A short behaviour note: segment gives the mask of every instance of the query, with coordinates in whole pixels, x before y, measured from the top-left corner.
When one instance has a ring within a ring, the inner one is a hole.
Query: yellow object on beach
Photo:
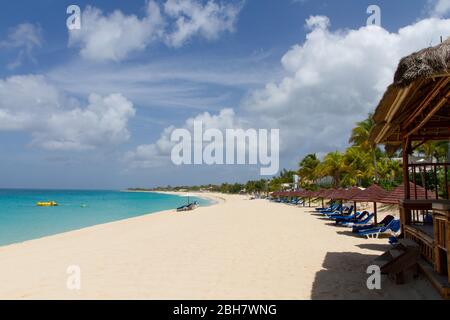
[[[38,201],[37,206],[44,207],[49,207],[58,206],[58,204],[57,203],[53,201],[48,201],[50,202],[39,202]]]

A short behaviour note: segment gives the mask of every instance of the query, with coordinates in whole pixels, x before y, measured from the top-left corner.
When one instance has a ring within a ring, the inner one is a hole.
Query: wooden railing
[[[406,238],[413,240],[419,245],[422,256],[432,264],[434,260],[434,249],[433,236],[427,234],[418,227],[431,226],[432,224],[430,217],[432,213],[432,203],[428,200],[404,200],[400,207],[400,216],[402,228],[402,232]]]
[[[424,187],[426,191],[425,194],[425,199],[445,199],[450,200],[450,177],[449,175],[450,163],[416,163],[412,164],[408,164],[409,180],[410,181],[417,185]],[[420,199],[416,188],[410,188],[410,199]]]
[[[434,235],[435,235],[434,241],[435,241],[437,246],[438,246],[442,249],[446,250],[450,249],[450,248],[447,248],[447,238],[446,221],[446,217],[436,216],[434,218],[434,227],[435,231]]]
[[[419,246],[422,257],[432,264],[434,263],[434,252],[433,239],[425,234],[419,230],[411,226],[405,226],[405,238],[410,239],[416,242]]]

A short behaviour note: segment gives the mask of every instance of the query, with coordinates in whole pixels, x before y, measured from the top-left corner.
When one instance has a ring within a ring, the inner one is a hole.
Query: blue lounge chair
[[[367,216],[365,217],[360,218],[358,221],[345,221],[340,224],[347,227],[360,226],[366,225],[374,218],[374,214],[372,212],[371,214],[367,214]]]
[[[360,231],[358,234],[362,236],[366,236],[368,239],[371,238],[378,238],[380,234],[390,232],[394,234],[398,232],[399,231],[401,227],[400,220],[392,220],[387,226],[383,227],[379,227]]]
[[[340,224],[346,222],[355,222],[359,221],[363,219],[369,214],[367,211],[362,211],[364,212],[357,212],[353,215],[349,215],[340,217],[335,217],[334,219],[336,222],[336,224]]]
[[[325,216],[332,215],[340,214],[341,213],[348,210],[349,208],[345,206],[341,205],[339,205],[335,210],[331,211],[321,211],[320,213]]]
[[[384,227],[386,226],[395,219],[395,217],[391,215],[387,215],[386,217],[377,224],[367,225],[357,226],[353,226],[353,233],[358,233],[361,231],[362,231],[379,227]]]
[[[334,220],[337,218],[343,217],[347,217],[352,216],[350,217],[355,218],[356,214],[352,215],[352,214],[354,207],[355,206],[350,206],[352,207],[344,207],[342,211],[337,211],[330,214],[326,214],[330,219]]]
[[[330,210],[330,211],[332,210],[333,211],[337,208],[339,204],[336,202],[332,202],[329,207],[323,208],[315,208],[316,211],[326,211]]]
[[[329,208],[324,210],[320,210],[320,213],[323,214],[329,213],[333,213],[337,211],[341,211],[343,209],[343,205],[341,204],[338,204],[334,205]]]

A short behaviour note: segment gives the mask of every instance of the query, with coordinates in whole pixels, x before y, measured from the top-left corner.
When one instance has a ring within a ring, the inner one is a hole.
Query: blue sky
[[[341,1],[284,0],[211,1],[208,8],[205,0],[177,1],[78,1],[44,0],[33,2],[17,0],[3,3],[0,12],[0,163],[0,187],[51,188],[122,188],[132,186],[145,186],[232,182],[259,178],[257,168],[244,166],[206,167],[174,167],[167,156],[167,133],[171,128],[186,127],[190,118],[199,117],[210,121],[257,128],[281,128],[281,167],[294,167],[300,158],[310,152],[324,153],[345,147],[352,124],[374,109],[384,89],[390,83],[398,58],[424,47],[437,44],[440,36],[449,37],[450,23],[447,19],[450,6],[449,0]],[[83,15],[81,32],[70,35],[66,27],[66,8],[71,4],[80,5]],[[366,28],[367,6],[377,4],[382,12],[382,28]],[[103,41],[115,36],[122,31],[118,40]],[[187,22],[182,28],[177,26],[177,20]],[[322,128],[317,121],[324,121],[328,124]]]

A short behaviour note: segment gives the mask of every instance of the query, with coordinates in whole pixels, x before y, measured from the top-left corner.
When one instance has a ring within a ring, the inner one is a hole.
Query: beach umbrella
[[[343,201],[344,200],[351,200],[351,198],[362,191],[363,190],[357,187],[353,187],[351,188],[342,190],[340,195]],[[354,201],[354,207],[355,213],[357,210],[356,205],[356,201]]]
[[[376,224],[378,222],[377,211],[377,202],[380,202],[380,198],[381,199],[387,195],[387,191],[386,191],[382,188],[376,184],[374,184],[368,188],[357,193],[350,199],[348,200],[353,200],[355,203],[355,212],[356,210],[356,202],[373,202],[374,212],[374,218]]]
[[[317,196],[322,199],[322,207],[324,207],[324,199],[328,199],[330,194],[331,194],[335,191],[332,189],[322,189],[317,192]]]
[[[320,190],[316,192],[318,198],[321,198],[322,206],[323,209],[324,205],[324,199],[326,195],[327,193],[328,195],[328,191],[329,190],[321,188],[323,189],[320,189]]]

